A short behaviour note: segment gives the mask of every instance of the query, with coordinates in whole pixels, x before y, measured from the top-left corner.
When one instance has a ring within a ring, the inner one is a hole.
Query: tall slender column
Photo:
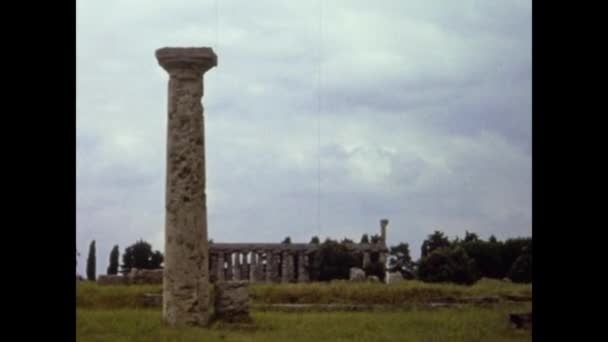
[[[168,113],[165,216],[165,256],[163,278],[163,320],[171,326],[191,325],[206,326],[209,322],[210,309],[209,290],[207,221],[203,107],[201,101],[203,94],[203,74],[217,64],[217,57],[211,48],[163,48],[157,50],[155,54],[160,66],[169,73],[168,98]]]

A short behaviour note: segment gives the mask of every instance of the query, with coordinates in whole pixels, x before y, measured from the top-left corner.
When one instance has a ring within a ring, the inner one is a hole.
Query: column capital
[[[164,68],[172,77],[183,78],[200,78],[207,71],[217,65],[217,56],[210,47],[166,47],[156,50],[155,55],[160,66]]]

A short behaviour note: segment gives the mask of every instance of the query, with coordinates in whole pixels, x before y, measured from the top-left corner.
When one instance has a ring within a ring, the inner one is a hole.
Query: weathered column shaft
[[[249,282],[253,283],[254,282],[256,281],[257,261],[257,252],[253,251],[251,253],[251,258],[249,266]]]
[[[209,270],[209,276],[210,282],[216,282],[217,280],[217,254],[215,253],[209,253],[209,266],[208,264]]]
[[[280,252],[274,251],[272,251],[271,264],[271,281],[274,282],[279,282],[280,280],[280,274],[281,260],[281,256]]]
[[[225,279],[225,263],[224,252],[220,252],[218,253],[217,264],[217,269],[216,267],[217,273],[217,281],[224,281]]]
[[[299,253],[298,254],[298,282],[300,283],[304,283],[309,281],[308,268],[307,270],[308,262],[308,258],[305,252],[301,252]]]
[[[203,74],[217,64],[217,57],[210,48],[164,48],[156,51],[156,57],[159,63],[170,75],[168,90],[168,121],[167,140],[165,240],[165,253],[163,283],[163,318],[170,326],[183,325],[194,325],[207,326],[210,312],[206,193],[203,107],[201,101],[203,94]]]
[[[282,251],[282,263],[281,282],[286,283],[291,282],[293,278],[294,272],[294,262],[293,255],[292,253],[288,251],[284,251],[283,253]]]
[[[272,270],[271,263],[272,259],[270,251],[265,251],[264,255],[265,265],[264,264],[265,270],[265,274],[264,279],[267,283],[272,281]]]
[[[257,254],[257,262],[255,270],[255,275],[256,281],[264,281],[265,279],[264,269],[263,258],[263,253],[259,251],[255,254]]]
[[[235,259],[233,275],[235,281],[237,281],[241,280],[241,255],[240,251],[236,253],[235,254]]]
[[[248,271],[249,267],[248,260],[249,251],[245,251],[242,255],[242,261],[240,270],[241,274],[241,280],[245,280],[249,281],[249,275]]]
[[[228,253],[227,252],[226,259],[227,263],[226,276],[226,280],[229,281],[233,280],[233,261],[232,263],[233,256],[232,252]]]
[[[371,262],[370,253],[366,251],[364,252],[363,253],[363,258],[362,267],[364,268],[368,266]]]

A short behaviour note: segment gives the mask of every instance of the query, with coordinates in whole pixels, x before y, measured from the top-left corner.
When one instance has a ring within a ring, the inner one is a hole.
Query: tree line
[[[507,278],[514,282],[528,283],[532,281],[532,239],[528,237],[511,238],[501,242],[492,236],[487,240],[482,240],[476,233],[465,232],[464,238],[457,237],[451,241],[442,231],[435,231],[424,240],[421,247],[421,256],[416,262],[411,259],[409,244],[402,242],[389,248],[388,262],[383,262],[378,253],[371,253],[370,261],[364,268],[366,275],[374,275],[381,279],[385,278],[387,272],[398,272],[406,279],[416,279],[426,282],[449,282],[461,284],[472,284],[483,277],[500,279]],[[349,279],[350,267],[361,267],[363,263],[363,255],[350,248],[354,241],[346,238],[340,241],[328,238],[321,244],[319,237],[315,236],[309,242],[320,246],[312,256],[307,266],[311,281],[328,281],[336,279]],[[110,252],[110,262],[106,272],[110,275],[127,274],[134,268],[141,269],[160,269],[165,258],[160,251],[154,251],[149,243],[141,239],[125,249],[121,259],[123,264],[119,265],[119,248],[116,244]],[[87,279],[96,280],[96,257],[95,240],[89,246],[86,271]],[[359,243],[375,244],[382,242],[379,235],[369,236],[364,233]],[[291,238],[287,237],[281,242],[287,244],[291,243]]]
[[[117,275],[119,272],[123,274],[128,274],[133,268],[138,269],[156,269],[161,268],[164,261],[164,256],[159,250],[153,251],[152,245],[141,239],[126,248],[122,256],[122,264],[119,265],[119,246],[115,245],[110,252],[109,263],[107,270],[107,275]],[[96,281],[96,256],[95,239],[89,244],[89,253],[87,258],[86,271],[87,280]]]

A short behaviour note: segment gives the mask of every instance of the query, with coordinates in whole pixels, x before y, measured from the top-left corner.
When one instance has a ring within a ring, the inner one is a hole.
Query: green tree
[[[414,279],[414,264],[412,261],[409,248],[409,244],[401,242],[398,245],[390,247],[390,253],[388,270],[391,272],[400,272],[405,279]]]
[[[369,244],[369,239],[368,234],[363,234],[361,238],[361,239],[360,243],[365,244]]]
[[[118,273],[119,261],[119,246],[115,245],[111,251],[110,256],[109,265],[107,269],[107,274],[110,275],[115,275]]]
[[[370,240],[372,244],[376,244],[381,242],[381,236],[377,234],[375,234],[371,236]]]
[[[318,244],[316,245],[320,244],[320,240],[318,236],[313,236],[310,242],[310,244]]]
[[[291,244],[291,239],[289,236],[285,238],[281,243],[284,244]]]
[[[357,259],[349,249],[346,244],[335,241],[328,238],[327,240],[320,245],[318,250],[314,253],[312,261],[309,266],[309,270],[312,280],[319,281],[327,281],[335,279],[348,279],[350,275],[350,268],[360,264]]]
[[[481,277],[498,278],[500,279],[505,277],[502,257],[503,243],[495,240],[494,242],[486,241],[477,238],[475,233],[465,236],[465,239],[456,244],[464,249],[469,257],[475,260],[479,272]],[[472,234],[476,238],[471,238]]]
[[[508,273],[508,277],[514,282],[519,283],[532,283],[532,246],[528,247],[525,247],[521,255],[516,259]]]
[[[465,235],[464,242],[474,242],[479,241],[478,235],[474,233],[470,233],[467,231],[465,231]]]
[[[96,255],[95,240],[93,240],[90,244],[89,248],[89,252],[87,260],[87,265],[86,269],[87,279],[91,281],[95,281],[96,279]]]
[[[531,249],[532,241],[531,237],[520,237],[516,238],[507,239],[504,243],[501,254],[503,263],[502,264],[502,269],[503,277],[506,276],[519,256],[523,254],[523,252],[526,248]]]
[[[157,269],[162,268],[162,265],[164,261],[164,257],[162,253],[161,252],[157,250],[152,255],[150,261],[150,268],[153,269]]]
[[[376,262],[371,262],[363,268],[367,276],[373,275],[378,277],[381,281],[385,278],[386,272],[386,265],[383,263],[379,261],[374,261]]]
[[[429,235],[427,239],[423,243],[421,249],[421,257],[427,256],[436,249],[444,247],[450,247],[451,245],[449,240],[443,233],[439,231],[435,231],[433,234]]]
[[[476,268],[475,261],[467,255],[464,248],[458,247],[441,247],[434,250],[420,260],[418,267],[418,275],[421,280],[427,282],[449,282],[470,285],[474,283],[480,278]]]
[[[341,243],[346,244],[353,244],[354,242],[354,241],[350,239],[345,237],[341,242]]]
[[[140,240],[125,249],[122,257],[123,263],[121,266],[121,272],[125,274],[130,272],[132,268],[141,269],[155,269],[160,268],[163,260],[162,253],[159,251],[153,252],[152,247],[149,243],[140,239]]]

